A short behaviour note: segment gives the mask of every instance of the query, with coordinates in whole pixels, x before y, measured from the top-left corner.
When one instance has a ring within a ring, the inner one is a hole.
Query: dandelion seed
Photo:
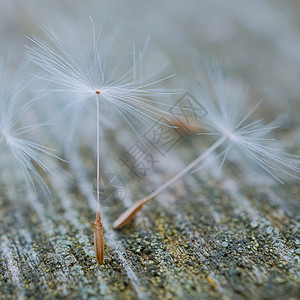
[[[236,148],[243,158],[240,162],[243,166],[247,162],[256,169],[260,169],[282,184],[285,177],[299,178],[295,174],[300,172],[299,164],[300,162],[299,157],[287,154],[282,149],[272,145],[273,140],[268,137],[268,134],[277,127],[274,124],[264,125],[262,120],[252,121],[248,121],[250,117],[258,105],[247,111],[245,107],[245,95],[237,101],[228,98],[225,93],[223,73],[214,65],[209,72],[209,76],[212,86],[212,90],[204,90],[198,87],[196,89],[197,98],[208,112],[206,116],[201,119],[202,128],[208,132],[200,134],[203,135],[216,136],[220,138],[214,143],[203,153],[172,178],[148,196],[139,201],[121,215],[113,224],[114,228],[120,228],[127,224],[142,207],[150,200],[168,187],[188,172],[201,163],[214,151],[223,148],[217,156],[221,161],[220,167],[221,169],[230,154]],[[198,169],[192,172],[200,171],[205,165],[201,165]]]
[[[58,158],[58,157],[51,153],[51,149],[29,140],[24,137],[33,130],[43,125],[44,124],[40,124],[28,126],[22,126],[21,124],[26,114],[31,107],[38,99],[33,99],[28,101],[24,104],[21,104],[21,100],[24,96],[26,87],[27,87],[25,83],[20,81],[17,73],[11,79],[8,75],[9,71],[7,64],[8,63],[1,59],[0,66],[0,138],[1,164],[6,165],[6,170],[11,169],[10,163],[18,166],[23,173],[25,181],[28,187],[35,190],[37,185],[44,191],[50,193],[50,191],[42,177],[36,168],[36,165],[44,171],[51,172],[44,162],[43,155],[46,155]]]
[[[96,102],[96,114],[97,118],[96,123],[97,132],[96,142],[97,146],[96,155],[96,161],[97,185],[96,189],[97,201],[97,215],[95,225],[100,224],[97,220],[101,220],[100,213],[100,122],[109,110],[119,115],[128,123],[130,128],[136,133],[139,138],[138,131],[134,125],[132,120],[134,119],[144,123],[163,122],[159,119],[167,119],[170,114],[160,108],[153,105],[159,105],[164,108],[172,107],[149,99],[149,96],[162,96],[172,94],[173,92],[160,89],[154,89],[155,85],[173,76],[151,81],[152,76],[137,79],[139,72],[142,77],[141,71],[138,71],[145,49],[141,51],[140,59],[136,63],[135,52],[135,46],[133,53],[133,65],[126,71],[120,75],[121,68],[119,64],[112,68],[108,68],[104,53],[106,48],[104,44],[99,49],[100,35],[96,36],[94,24],[91,18],[93,37],[92,47],[90,44],[82,44],[78,38],[70,42],[70,38],[78,37],[77,33],[73,36],[69,34],[65,39],[59,39],[50,27],[44,31],[47,38],[46,42],[36,37],[30,39],[35,45],[28,48],[27,54],[28,58],[41,68],[45,72],[40,77],[52,83],[60,86],[60,88],[54,88],[53,91],[60,92],[67,92],[77,96],[78,101],[72,97],[71,101],[75,102],[94,98]],[[95,251],[99,254],[99,238],[95,239]],[[99,264],[103,263],[102,254],[95,256]],[[99,235],[98,226],[97,233],[95,228],[95,237]],[[104,247],[104,240],[101,240],[101,247]],[[90,105],[91,101],[85,101]]]

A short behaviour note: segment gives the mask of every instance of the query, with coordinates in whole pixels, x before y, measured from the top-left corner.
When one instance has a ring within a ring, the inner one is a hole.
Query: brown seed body
[[[96,260],[98,264],[103,264],[104,256],[104,241],[103,226],[101,220],[100,212],[98,211],[96,216],[96,220],[94,223],[94,245],[96,257]]]
[[[113,223],[113,227],[116,229],[118,229],[124,226],[133,219],[133,218],[139,210],[141,210],[146,202],[145,200],[139,200],[141,201],[137,201],[132,207],[128,209]]]
[[[179,118],[175,117],[177,118],[174,118],[169,121],[168,122],[169,125],[178,127],[177,128],[177,130],[181,131],[184,134],[193,134],[202,133],[204,132],[203,125],[198,121],[191,117]]]

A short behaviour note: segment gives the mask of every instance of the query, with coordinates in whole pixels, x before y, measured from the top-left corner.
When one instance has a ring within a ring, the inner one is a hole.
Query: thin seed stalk
[[[141,200],[137,201],[133,206],[128,209],[122,214],[119,217],[113,224],[113,228],[117,229],[121,228],[133,219],[137,212],[142,209],[144,205],[154,197],[167,188],[184,175],[188,172],[203,160],[211,153],[215,150],[225,142],[228,136],[223,136],[213,144],[203,153],[197,158],[168,181],[161,186],[149,195]]]
[[[94,246],[95,250],[96,260],[98,264],[103,264],[104,256],[104,240],[103,227],[101,219],[100,208],[100,114],[99,97],[97,92],[96,91],[97,118],[97,127],[96,125],[97,131],[97,159],[96,166],[97,164],[96,171],[96,182],[97,180],[96,186],[97,208],[96,219],[94,223]]]

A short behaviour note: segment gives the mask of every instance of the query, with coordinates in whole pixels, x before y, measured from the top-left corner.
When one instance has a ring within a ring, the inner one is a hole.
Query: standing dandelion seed
[[[70,34],[64,39],[60,40],[50,27],[44,31],[48,39],[44,41],[36,37],[29,39],[36,45],[28,48],[27,56],[31,60],[44,71],[40,77],[60,86],[62,88],[54,88],[51,90],[61,93],[63,92],[78,96],[79,100],[87,100],[92,97],[96,100],[96,123],[97,133],[96,144],[97,148],[96,153],[96,164],[97,182],[96,186],[97,204],[96,220],[94,224],[94,235],[96,258],[98,264],[102,264],[104,255],[104,241],[100,210],[100,116],[103,116],[110,110],[124,118],[134,132],[138,135],[137,131],[132,121],[132,118],[147,124],[157,122],[162,119],[168,120],[168,114],[163,109],[153,106],[154,103],[166,107],[171,106],[148,99],[149,96],[168,95],[174,93],[169,91],[160,89],[154,89],[153,86],[173,76],[169,76],[155,81],[150,81],[152,76],[147,77],[147,82],[137,78],[135,50],[133,56],[133,66],[120,76],[116,76],[120,69],[119,64],[111,69],[107,69],[107,63],[99,51],[98,47],[100,35],[96,37],[94,25],[91,18],[93,33],[93,47],[82,43],[77,39],[68,44],[68,38],[76,36],[77,38],[77,33],[72,36]],[[145,49],[140,53],[140,57],[143,57]]]
[[[257,107],[258,104],[249,111],[245,110],[245,95],[237,101],[231,100],[227,97],[225,92],[223,75],[220,69],[215,65],[208,71],[210,82],[213,88],[204,90],[198,87],[195,90],[195,94],[203,107],[208,111],[207,115],[201,119],[201,131],[206,129],[207,133],[200,133],[203,135],[218,136],[220,138],[197,158],[172,178],[146,197],[136,202],[132,207],[128,209],[114,222],[113,226],[117,229],[122,227],[132,220],[138,211],[142,209],[145,204],[206,159],[213,152],[223,147],[223,150],[217,155],[216,159],[221,158],[221,163],[219,169],[221,169],[229,155],[236,148],[243,157],[242,163],[250,163],[255,169],[257,168],[269,175],[279,182],[283,183],[282,179],[288,176],[295,178],[300,178],[295,174],[300,172],[299,164],[300,162],[299,156],[289,155],[277,147],[268,144],[275,141],[269,138],[268,134],[277,127],[271,124],[265,126],[261,120],[251,122],[247,122],[249,118]],[[199,171],[204,165],[193,171],[194,172]]]

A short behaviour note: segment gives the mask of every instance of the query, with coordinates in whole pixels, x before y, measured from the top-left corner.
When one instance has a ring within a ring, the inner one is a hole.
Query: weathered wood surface
[[[131,224],[118,231],[112,229],[112,223],[127,206],[148,193],[193,159],[207,145],[202,138],[192,136],[183,138],[164,158],[159,156],[159,162],[151,174],[138,182],[133,176],[127,183],[128,192],[124,203],[112,208],[104,207],[102,211],[106,244],[106,253],[103,266],[96,266],[93,248],[93,226],[90,222],[95,220],[95,202],[90,184],[94,177],[94,152],[88,147],[82,146],[81,153],[73,151],[64,154],[70,165],[62,165],[69,176],[54,175],[50,177],[49,183],[54,195],[49,199],[21,191],[16,187],[14,192],[5,185],[5,177],[1,178],[0,195],[0,299],[7,299],[245,299],[299,299],[300,272],[299,265],[300,247],[299,222],[300,208],[300,183],[252,185],[230,166],[226,167],[217,181],[213,178],[218,166],[213,166],[204,172],[186,176],[166,192],[152,200]],[[185,53],[193,59],[201,49],[203,58],[212,51],[224,59],[225,67],[233,70],[252,85],[250,95],[257,98],[266,98],[269,104],[263,104],[260,113],[272,117],[283,111],[289,114],[283,130],[277,136],[292,141],[295,146],[294,153],[300,154],[299,141],[300,132],[299,125],[300,92],[299,85],[300,66],[299,5],[297,1],[282,2],[276,1],[242,1],[246,7],[235,6],[236,1],[228,1],[228,7],[221,1],[191,2],[188,10],[176,1],[177,7],[169,8],[161,3],[166,12],[170,8],[168,24],[160,14],[160,3],[145,8],[139,3],[127,1],[146,23],[145,28],[152,33],[162,48],[175,61],[179,61],[181,54],[171,49],[190,46]],[[163,43],[163,33],[156,27],[151,31],[151,16],[164,24],[175,26],[178,34],[167,43]],[[180,76],[184,64],[181,60],[176,68]],[[116,165],[121,164],[116,154]],[[2,44],[1,48],[4,54],[6,46]],[[125,143],[124,148],[131,146]]]

